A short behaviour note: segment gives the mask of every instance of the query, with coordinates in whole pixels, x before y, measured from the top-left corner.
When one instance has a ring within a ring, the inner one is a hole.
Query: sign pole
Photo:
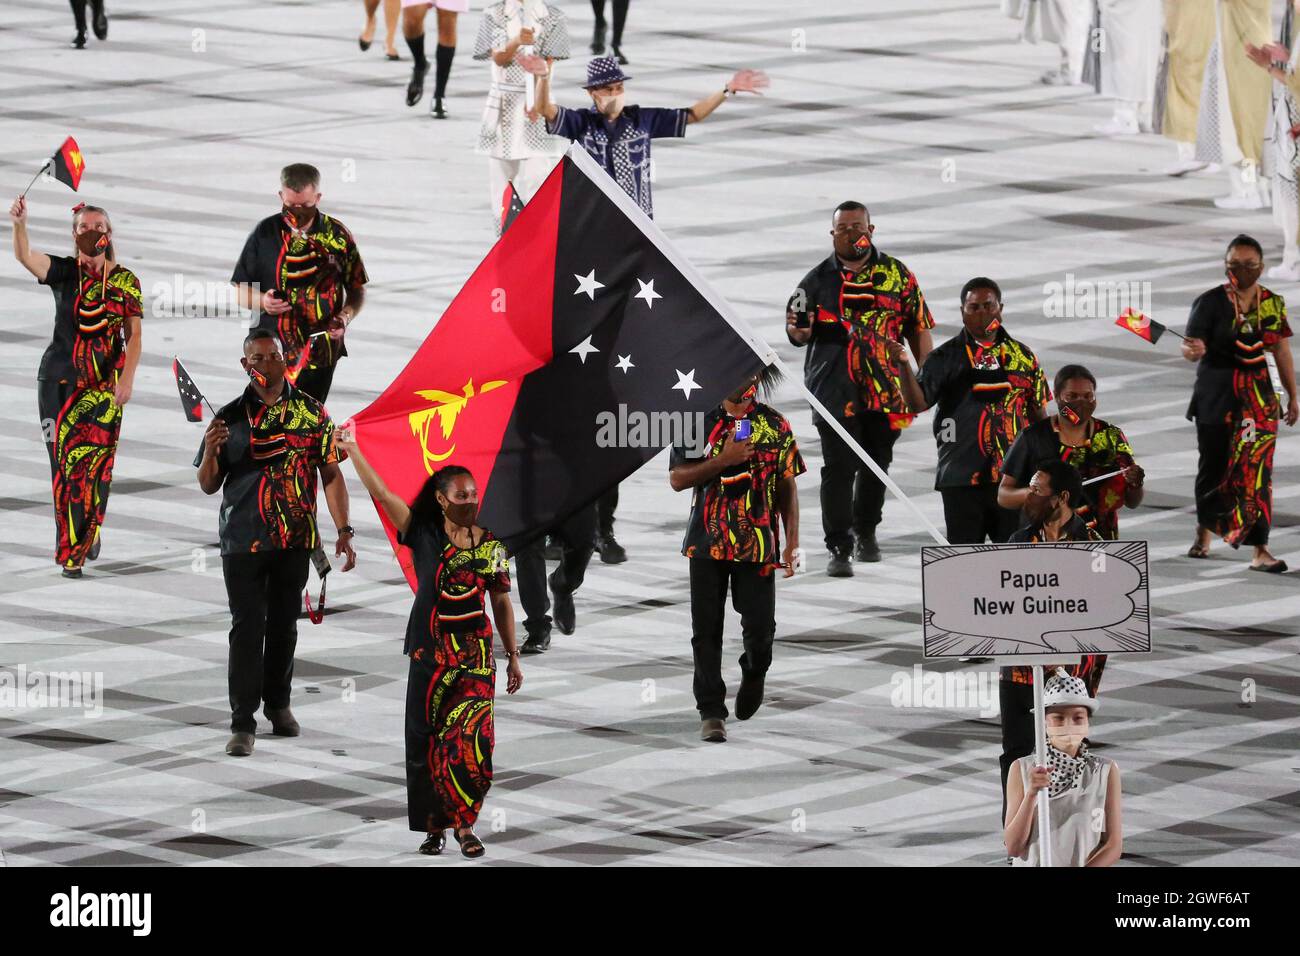
[[[1047,766],[1044,699],[1044,676],[1042,664],[1033,664],[1034,723],[1036,742],[1036,766]],[[1051,852],[1049,794],[1047,789],[1039,791],[1036,796],[1037,808],[1037,824],[1039,851],[1039,866],[1052,867]]]

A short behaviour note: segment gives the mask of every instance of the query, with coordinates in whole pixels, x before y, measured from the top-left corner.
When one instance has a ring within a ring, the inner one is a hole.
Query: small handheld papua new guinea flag
[[[1164,325],[1150,318],[1140,311],[1128,307],[1116,320],[1115,324],[1127,329],[1150,343],[1155,344],[1168,328]]]
[[[75,139],[69,136],[51,159],[53,174],[55,178],[71,187],[75,192],[78,188],[85,168],[84,159]]]
[[[202,406],[206,399],[199,390],[178,357],[174,357],[172,368],[177,384],[182,406],[188,422],[202,422]]]
[[[580,146],[572,146],[532,199],[470,277],[396,380],[352,421],[360,450],[393,492],[410,502],[433,472],[452,463],[469,469],[477,483],[481,505],[478,522],[513,548],[594,501],[670,444],[691,444],[696,423],[753,374],[775,361],[775,354],[745,326],[658,229]],[[415,580],[403,549],[398,552],[413,588]],[[380,511],[391,540],[396,535]]]

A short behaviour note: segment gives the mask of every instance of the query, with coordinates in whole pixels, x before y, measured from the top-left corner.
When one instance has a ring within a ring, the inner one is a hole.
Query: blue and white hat
[[[589,90],[594,88],[632,79],[624,74],[616,58],[609,56],[601,56],[593,59],[587,64],[587,80],[583,87]]]

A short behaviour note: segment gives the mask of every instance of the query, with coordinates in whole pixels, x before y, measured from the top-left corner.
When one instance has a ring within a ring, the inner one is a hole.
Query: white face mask
[[[618,115],[622,112],[624,100],[624,94],[619,94],[604,98],[597,99],[596,104],[598,110],[606,117],[613,117]]]

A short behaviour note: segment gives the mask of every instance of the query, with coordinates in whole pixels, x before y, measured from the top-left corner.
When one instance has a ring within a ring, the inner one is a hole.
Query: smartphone
[[[795,318],[795,327],[797,328],[804,329],[811,328],[812,323],[810,313],[798,313]]]
[[[748,418],[736,421],[734,437],[736,441],[745,441],[751,438],[752,432],[752,422]]]

